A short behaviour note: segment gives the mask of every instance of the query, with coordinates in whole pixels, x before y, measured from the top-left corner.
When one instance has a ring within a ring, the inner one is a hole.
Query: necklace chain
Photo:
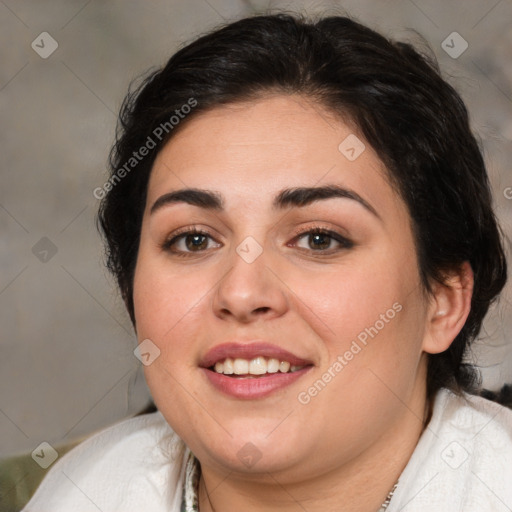
[[[379,509],[379,512],[383,512],[387,509],[396,490],[398,486],[398,482],[396,482],[394,486],[386,498],[386,499]]]

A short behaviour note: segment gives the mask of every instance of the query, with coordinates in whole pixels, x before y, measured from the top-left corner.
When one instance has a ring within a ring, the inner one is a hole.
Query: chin
[[[301,446],[301,451],[307,451],[306,439],[300,439],[294,434],[295,430],[288,425],[284,435],[280,434],[276,429],[277,423],[273,423],[272,429],[268,428],[267,424],[258,426],[254,424],[249,426],[241,422],[236,427],[232,425],[228,426],[229,431],[233,437],[224,436],[214,441],[210,438],[204,439],[203,446],[209,457],[215,460],[217,464],[222,466],[231,471],[247,473],[276,472],[282,471],[300,462],[301,455],[297,448]],[[311,440],[311,433],[307,432],[307,440]]]

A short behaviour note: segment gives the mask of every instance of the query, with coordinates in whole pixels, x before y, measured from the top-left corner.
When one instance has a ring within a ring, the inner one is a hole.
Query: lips
[[[277,391],[291,385],[312,369],[313,363],[277,346],[263,342],[243,343],[227,343],[216,346],[205,354],[199,365],[207,380],[216,390],[236,399],[259,399],[264,398]],[[241,360],[252,361],[256,359],[280,361],[285,363],[284,368],[279,371],[270,373],[270,370],[261,375],[247,374],[240,372],[229,374],[219,373],[219,365],[225,365],[226,361],[240,362]],[[295,367],[293,372],[284,371],[291,368]]]
[[[270,359],[276,359],[289,362],[292,366],[308,366],[312,364],[310,360],[303,359],[295,355],[290,352],[279,347],[265,342],[253,342],[248,344],[234,343],[226,343],[218,345],[207,352],[200,362],[198,366],[205,368],[213,367],[217,362],[222,361],[228,358],[235,359],[239,358],[249,360],[259,357],[264,357]]]

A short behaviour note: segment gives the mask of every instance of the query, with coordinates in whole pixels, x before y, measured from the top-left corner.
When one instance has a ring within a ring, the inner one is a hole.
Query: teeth
[[[255,375],[261,375],[267,373],[267,361],[262,357],[258,357],[250,361],[249,366],[249,373]]]
[[[286,361],[281,361],[279,365],[279,371],[283,373],[287,373],[290,369],[290,363]]]
[[[213,366],[216,373],[227,375],[255,375],[274,374],[278,372],[285,373],[294,372],[303,368],[303,366],[296,365],[292,365],[287,361],[283,361],[273,358],[267,358],[260,356],[250,360],[239,358],[234,359],[230,358],[227,358],[223,361],[219,361]]]
[[[234,364],[233,359],[229,358],[228,358],[224,360],[223,366],[223,370],[222,372],[218,372],[216,367],[215,366],[215,370],[219,373],[223,373],[226,375],[232,375],[234,372]]]
[[[237,357],[234,361],[233,365],[234,373],[237,375],[244,375],[248,373],[249,373],[249,362],[246,360],[238,358]]]
[[[277,359],[272,359],[269,359],[267,365],[267,372],[270,373],[277,373],[279,369],[279,360]]]

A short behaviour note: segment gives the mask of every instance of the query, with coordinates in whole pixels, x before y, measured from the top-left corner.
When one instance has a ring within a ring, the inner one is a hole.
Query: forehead
[[[352,125],[335,117],[321,106],[300,96],[277,95],[251,102],[220,107],[200,114],[186,123],[158,154],[153,166],[148,189],[148,207],[162,194],[176,189],[194,187],[218,190],[230,201],[238,200],[240,204],[272,202],[274,192],[291,187],[320,186],[324,183],[335,183],[358,192],[377,206],[384,207],[385,203],[399,200],[388,182],[384,165],[374,151]]]

